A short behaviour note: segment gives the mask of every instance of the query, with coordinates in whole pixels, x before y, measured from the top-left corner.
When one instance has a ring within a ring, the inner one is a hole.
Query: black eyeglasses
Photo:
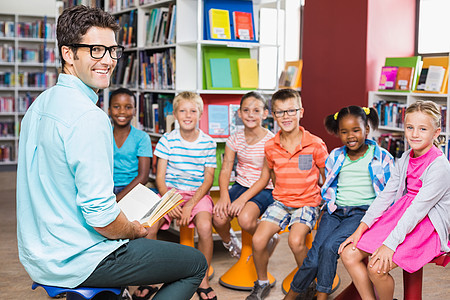
[[[274,115],[278,118],[280,118],[284,116],[286,112],[288,116],[294,116],[297,112],[298,111],[302,109],[300,108],[296,108],[298,109],[292,109],[280,111],[274,111]]]
[[[72,44],[68,45],[68,46],[76,48],[85,47],[90,48],[90,54],[92,58],[97,59],[102,59],[106,53],[108,50],[111,58],[116,60],[121,58],[123,54],[124,50],[124,47],[119,45],[115,46],[108,47],[103,45],[99,45],[79,44]]]

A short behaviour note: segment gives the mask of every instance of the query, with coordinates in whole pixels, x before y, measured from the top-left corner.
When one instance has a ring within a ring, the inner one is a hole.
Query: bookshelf
[[[448,106],[450,108],[450,94],[417,93],[413,92],[395,92],[371,91],[369,94],[369,107],[374,107],[378,110],[380,119],[380,125],[378,130],[372,133],[373,137],[377,138],[381,146],[386,148],[396,157],[400,156],[402,151],[407,150],[408,148],[403,132],[402,109],[419,100],[428,100],[433,101],[441,106],[442,121],[441,130],[442,128],[441,138],[445,138],[445,144],[441,147],[448,159],[449,157],[449,151],[450,127]]]
[[[56,47],[56,31],[55,18],[51,17],[1,13],[0,18],[0,165],[12,165],[17,163],[17,152],[21,119],[31,103],[46,88],[55,84],[57,76],[58,53]]]

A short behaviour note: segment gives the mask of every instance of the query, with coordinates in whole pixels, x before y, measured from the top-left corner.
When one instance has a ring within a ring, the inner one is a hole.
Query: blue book
[[[210,58],[210,67],[212,83],[212,87],[217,88],[229,88],[233,87],[232,82],[231,70],[230,63],[230,58]]]

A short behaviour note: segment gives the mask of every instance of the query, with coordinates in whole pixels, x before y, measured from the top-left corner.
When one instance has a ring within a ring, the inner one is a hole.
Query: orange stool
[[[190,228],[186,226],[181,226],[180,229],[180,244],[192,247],[194,247],[194,228]],[[208,277],[210,281],[214,276],[214,270],[211,264],[208,270]]]
[[[219,282],[222,285],[228,288],[240,290],[250,290],[254,287],[254,283],[257,279],[257,275],[253,260],[252,249],[252,235],[243,230],[241,231],[242,237],[242,245],[241,254],[239,260],[224,274],[220,277]],[[269,273],[268,274],[269,281],[271,286],[275,285],[276,281],[274,277]]]
[[[282,290],[284,294],[287,294],[290,289],[290,285],[293,279],[293,278],[298,270],[297,266],[293,271],[286,276],[282,283]],[[338,275],[336,273],[336,275],[333,282],[332,289],[332,293],[339,287],[340,283],[340,279]],[[306,238],[306,239],[305,243],[308,249],[310,249],[312,245],[313,240],[312,233],[309,233]],[[281,233],[288,232],[288,229],[286,229],[280,232]],[[319,223],[320,222],[316,222],[316,226],[312,229],[317,229],[317,223]]]

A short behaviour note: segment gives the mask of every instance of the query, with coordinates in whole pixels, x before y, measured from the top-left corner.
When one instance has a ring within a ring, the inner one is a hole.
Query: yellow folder
[[[240,86],[242,88],[258,88],[259,84],[258,79],[258,68],[256,59],[245,58],[241,58],[237,60],[239,76]]]

